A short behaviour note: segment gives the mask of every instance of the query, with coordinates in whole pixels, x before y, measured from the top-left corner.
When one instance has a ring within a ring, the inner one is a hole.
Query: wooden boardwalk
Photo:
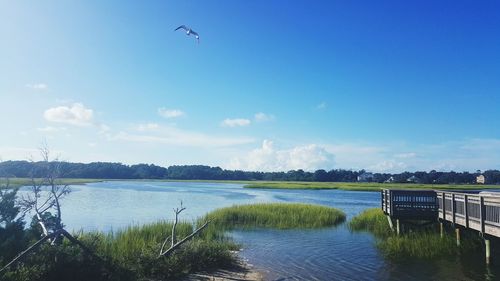
[[[399,190],[383,189],[381,192],[381,203],[384,213],[394,219],[421,220],[440,220],[448,222],[478,231],[483,234],[500,237],[500,192],[472,193],[435,190]]]
[[[437,190],[436,193],[439,207],[438,210],[438,218],[444,221],[448,221],[456,225],[460,225],[464,227],[478,231],[484,235],[485,234],[497,237],[500,237],[500,193],[495,193],[491,192],[478,194],[463,193],[459,192],[441,191]]]
[[[460,247],[460,228],[468,229],[479,232],[484,239],[485,244],[486,262],[490,263],[490,241],[491,237],[495,237],[500,238],[500,192],[489,192],[471,193],[450,191],[434,190],[388,189],[381,190],[381,206],[383,211],[387,216],[391,229],[393,229],[393,224],[392,220],[396,219],[396,226],[398,236],[400,232],[400,220],[416,220],[439,221],[440,225],[441,237],[444,235],[443,223],[450,223],[455,229],[457,244]]]

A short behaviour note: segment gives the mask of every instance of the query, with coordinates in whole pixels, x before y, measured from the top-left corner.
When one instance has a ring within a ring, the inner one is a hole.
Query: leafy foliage
[[[24,230],[24,224],[21,217],[19,217],[19,209],[16,205],[16,199],[17,189],[5,190],[0,190],[0,265],[3,260],[10,260],[27,244],[27,239]]]

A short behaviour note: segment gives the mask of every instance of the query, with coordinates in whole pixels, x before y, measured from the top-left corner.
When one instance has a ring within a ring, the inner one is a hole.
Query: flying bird
[[[197,40],[199,44],[199,34],[191,29],[191,28],[184,26],[186,25],[182,25],[178,27],[173,31],[176,31],[180,29],[182,29],[186,31],[186,35],[193,35]]]

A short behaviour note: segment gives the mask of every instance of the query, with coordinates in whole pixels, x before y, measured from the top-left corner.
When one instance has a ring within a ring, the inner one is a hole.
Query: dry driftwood
[[[205,228],[210,222],[210,221],[211,220],[207,221],[201,226],[190,234],[177,243],[173,245],[168,249],[164,251],[163,250],[163,245],[159,256],[160,257],[164,257],[169,255],[175,250],[183,244],[188,241]],[[166,244],[165,242],[164,245]]]
[[[183,205],[182,201],[181,200],[180,208],[177,208],[173,209],[175,216],[174,222],[172,227],[171,236],[167,237],[164,241],[160,249],[159,255],[158,258],[170,255],[172,252],[205,228],[209,223],[211,221],[206,221],[202,226],[197,229],[177,243],[176,238],[176,229],[178,222],[178,217],[180,213],[186,209]],[[171,247],[166,250],[164,250],[165,246],[169,240],[170,238],[171,240]]]

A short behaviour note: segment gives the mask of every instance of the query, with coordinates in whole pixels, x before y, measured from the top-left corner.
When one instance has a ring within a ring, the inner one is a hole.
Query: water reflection
[[[315,230],[269,230],[235,231],[229,234],[244,246],[241,255],[265,273],[269,280],[494,280],[499,277],[497,260],[489,268],[485,266],[483,249],[478,249],[474,255],[463,256],[435,261],[416,260],[394,261],[387,260],[376,250],[374,238],[369,233],[351,233],[344,224],[338,227]],[[113,181],[71,187],[73,191],[63,202],[63,220],[69,229],[99,230],[106,231],[122,228],[132,224],[143,224],[163,219],[173,219],[172,207],[178,206],[181,200],[188,209],[183,214],[184,219],[193,220],[217,208],[240,204],[260,202],[299,202],[321,204],[342,209],[347,215],[349,219],[367,208],[380,206],[379,192],[361,192],[334,190],[273,190],[245,189],[238,184],[170,182]],[[492,240],[492,250],[497,251],[499,246]]]

